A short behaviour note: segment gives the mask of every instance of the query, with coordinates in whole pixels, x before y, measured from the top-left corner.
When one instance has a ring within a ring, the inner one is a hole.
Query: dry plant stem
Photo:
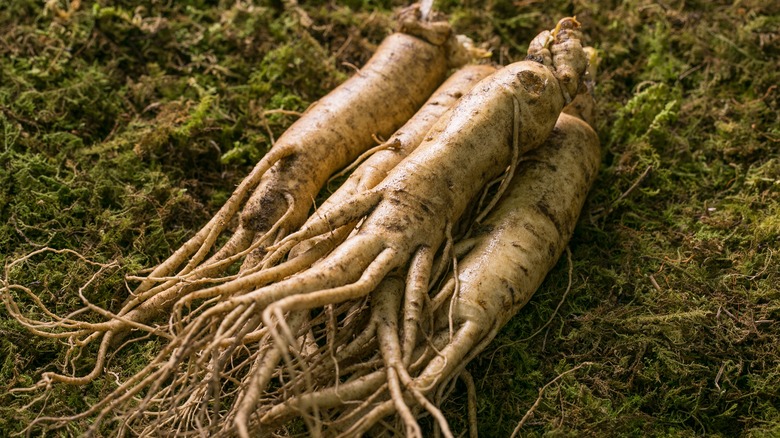
[[[522,418],[511,434],[510,438],[513,438],[517,436],[520,430],[533,413],[540,403],[543,395],[547,388],[565,376],[576,371],[585,366],[588,366],[594,364],[591,362],[584,362],[560,374],[539,389],[539,393],[537,398],[531,407]]]

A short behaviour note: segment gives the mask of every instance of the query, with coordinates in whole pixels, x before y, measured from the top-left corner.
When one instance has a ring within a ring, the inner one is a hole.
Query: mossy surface
[[[451,17],[457,29],[493,50],[493,61],[504,64],[521,59],[528,40],[563,16],[576,15],[602,59],[596,84],[603,165],[571,243],[573,282],[564,300],[569,268],[564,256],[528,305],[468,367],[477,383],[479,424],[481,436],[508,436],[537,398],[541,386],[583,362],[592,362],[549,386],[520,433],[525,436],[777,436],[780,432],[780,139],[780,7],[767,1],[521,1],[459,2],[447,0],[434,3]],[[75,250],[89,261],[107,265],[82,292],[93,303],[115,311],[129,294],[124,276],[159,263],[209,219],[248,171],[295,117],[263,112],[272,109],[300,111],[349,76],[393,26],[392,9],[405,4],[395,1],[301,2],[299,10],[282,1],[54,1],[12,0],[0,3],[0,267],[43,247]],[[82,411],[116,385],[114,375],[129,376],[153,356],[158,343],[135,343],[112,358],[105,376],[84,387],[53,385],[44,400],[38,392],[10,392],[36,383],[42,372],[59,369],[68,347],[62,342],[32,335],[2,309],[0,313],[0,437],[21,431],[37,415],[66,415]],[[61,315],[83,306],[77,291],[101,268],[72,254],[47,252],[9,270],[10,279],[40,295],[50,310]],[[443,407],[456,433],[466,429],[465,391],[460,385]],[[76,421],[54,435],[78,435],[89,419]],[[94,350],[89,346],[75,372],[88,372]],[[23,301],[26,312],[37,313],[30,301]]]

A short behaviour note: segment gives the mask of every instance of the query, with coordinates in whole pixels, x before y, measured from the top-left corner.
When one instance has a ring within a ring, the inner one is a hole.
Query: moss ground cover
[[[478,392],[478,418],[482,436],[508,436],[539,395],[539,388],[582,363],[590,362],[547,387],[521,435],[775,436],[780,433],[780,244],[780,89],[780,8],[771,2],[497,1],[439,1],[434,5],[451,16],[456,28],[492,50],[494,63],[522,59],[527,40],[565,15],[577,15],[602,58],[596,85],[600,116],[597,127],[604,149],[602,169],[572,241],[572,281],[567,294],[569,265],[563,258],[529,305],[470,366]],[[64,314],[83,305],[76,291],[100,270],[83,292],[93,304],[116,309],[129,293],[123,277],[158,263],[205,222],[294,117],[362,64],[392,25],[393,1],[304,2],[297,7],[281,1],[160,2],[11,0],[0,5],[0,266],[43,247],[75,250],[92,264],[70,253],[44,253],[8,270],[6,279],[37,292],[54,313]],[[47,393],[10,391],[33,384],[43,371],[57,370],[68,348],[61,342],[34,337],[0,309],[0,436],[20,431],[37,415],[65,415],[80,411],[155,354],[156,342],[136,343],[112,358],[107,375],[86,387],[53,386]],[[459,387],[443,407],[456,432],[466,429],[465,387]],[[91,369],[91,351],[86,351],[79,374]],[[85,426],[75,421],[63,434],[77,434]]]

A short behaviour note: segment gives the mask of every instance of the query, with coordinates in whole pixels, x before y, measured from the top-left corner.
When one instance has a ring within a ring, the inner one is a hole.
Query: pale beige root
[[[384,144],[382,149],[374,153],[356,169],[339,189],[330,196],[319,208],[324,211],[331,206],[342,202],[360,192],[374,188],[378,184],[387,176],[388,172],[422,143],[426,135],[435,122],[478,82],[496,71],[495,67],[487,65],[470,65],[461,68],[456,71],[437,89],[415,115],[389,138]]]
[[[570,115],[580,118],[591,126],[595,126],[596,112],[596,106],[594,96],[597,70],[600,61],[597,50],[592,47],[584,47],[583,49],[588,59],[588,66],[579,92],[572,102],[564,108],[563,112]]]
[[[251,306],[236,309],[228,315],[216,330],[215,338],[228,338],[234,340],[225,346],[208,349],[208,353],[193,359],[184,366],[186,381],[175,387],[163,387],[143,409],[135,409],[134,418],[129,418],[128,424],[140,423],[144,425],[140,436],[176,435],[193,430],[207,431],[211,435],[217,432],[247,436],[245,426],[260,397],[277,371],[278,364],[282,357],[269,341],[268,334],[255,346],[242,344],[241,339],[258,324],[252,317],[260,318]],[[294,332],[300,332],[309,319],[306,313],[299,312],[289,316],[289,324]],[[241,385],[237,384],[244,376],[250,376]]]
[[[285,379],[285,384],[264,395],[262,403],[258,405],[256,411],[263,416],[262,424],[258,424],[259,416],[250,419],[240,426],[253,434],[260,433],[264,430],[273,431],[280,421],[292,415],[307,418],[315,411],[321,414],[325,425],[330,425],[328,408],[345,404],[354,405],[363,403],[367,399],[372,399],[371,394],[381,389],[384,378],[371,371],[380,365],[380,361],[364,360],[358,367],[348,366],[342,368],[336,367],[336,376],[327,376],[327,370],[333,370],[332,364],[326,358],[337,360],[336,355],[341,356],[341,350],[335,355],[326,348],[315,348],[298,357],[294,365],[305,364],[297,374],[291,371],[289,361],[286,370],[290,377]],[[347,312],[349,306],[340,306],[334,311],[340,314]],[[343,339],[335,345],[347,347],[352,344],[344,344]],[[340,375],[350,375],[346,381],[341,381]],[[373,317],[368,324],[375,325]],[[323,391],[317,390],[324,387],[328,388]],[[223,431],[230,433],[229,429]]]
[[[405,427],[405,436],[410,437],[422,437],[422,432],[411,410],[404,400],[398,368],[402,367],[402,357],[400,342],[398,338],[398,315],[401,305],[400,301],[403,291],[403,283],[399,278],[387,277],[373,296],[372,305],[378,307],[378,312],[381,316],[378,322],[377,334],[384,363],[386,364],[386,377],[390,394],[397,412],[401,418]]]
[[[344,392],[346,388],[355,387],[355,381],[363,381],[366,375],[370,375],[373,368],[379,365],[381,361],[371,358],[376,352],[376,342],[374,337],[376,324],[380,316],[375,306],[368,307],[363,303],[358,306],[363,314],[371,313],[370,318],[359,318],[348,320],[336,329],[340,336],[329,339],[327,346],[311,349],[299,359],[306,362],[309,372],[308,378],[319,388],[331,386],[330,390],[346,397],[350,392]],[[258,406],[258,410],[267,409],[262,407],[277,406],[276,413],[283,404],[289,408],[284,416],[304,411],[313,404],[287,403],[300,398],[292,394],[297,394],[307,399],[316,392],[306,390],[306,385],[299,372],[297,377],[285,377],[283,385],[265,394],[263,404]],[[345,305],[334,309],[334,316],[348,314],[353,306]],[[321,318],[312,318],[311,325],[324,324]],[[335,405],[324,405],[317,403],[321,410]],[[349,376],[349,381],[341,383],[342,376]],[[244,379],[256,379],[251,372]],[[343,336],[344,332],[357,336]],[[372,387],[366,395],[376,389]],[[320,328],[318,337],[322,336]]]
[[[316,405],[322,410],[331,409],[336,418],[329,424],[329,433],[336,433],[349,430],[367,422],[362,416],[374,410],[377,404],[389,403],[391,411],[395,403],[391,398],[388,387],[387,367],[367,373],[353,373],[345,382],[324,386],[317,391],[303,394],[288,398],[281,396],[266,404],[271,408],[260,419],[262,424],[271,427],[300,414]],[[382,291],[384,287],[396,288],[404,286],[396,279],[389,277],[374,293],[382,302],[372,308],[372,312],[381,319],[387,314],[387,303],[391,306],[397,305],[397,297]],[[414,350],[414,363],[409,367],[412,372],[417,371],[428,362],[435,353],[435,349],[422,347]],[[433,339],[436,349],[446,346],[447,338]],[[385,318],[381,324],[387,323]],[[395,300],[395,304],[388,302]],[[348,432],[345,436],[352,436]]]
[[[565,114],[560,116],[555,129],[544,146],[526,155],[508,191],[478,229],[482,231],[455,246],[455,252],[463,257],[456,272],[457,278],[445,282],[443,290],[433,298],[430,304],[436,311],[438,331],[433,342],[442,351],[423,364],[425,368],[405,387],[406,393],[441,394],[448,382],[458,374],[473,357],[485,348],[499,330],[527,301],[556,261],[572,233],[587,192],[595,177],[600,157],[597,137],[587,124],[576,118]],[[375,431],[381,419],[395,412],[410,431],[405,412],[411,407],[394,396],[392,403],[380,402],[344,435]],[[564,112],[578,116],[583,113],[592,121],[594,99],[588,94],[580,94]],[[396,356],[385,360],[385,368],[399,370],[396,347],[382,346],[383,354]],[[397,334],[395,330],[385,330],[379,342],[395,344]],[[395,379],[388,370],[388,385]],[[472,434],[475,419],[470,417]]]
[[[276,348],[269,348],[266,354],[258,355],[256,360],[249,372],[250,378],[242,394],[240,394],[233,408],[234,414],[228,417],[224,423],[225,426],[234,426],[237,430],[237,434],[243,436],[248,435],[247,425],[260,396],[270,382],[276,367],[281,359],[281,354]]]
[[[386,383],[385,371],[376,371],[345,383],[328,387],[319,391],[300,395],[286,399],[282,403],[276,404],[266,411],[260,420],[260,424],[274,425],[291,418],[311,409],[315,405],[322,409],[338,407],[345,405],[359,405],[368,399],[373,394],[381,390]]]
[[[458,377],[463,381],[467,388],[467,402],[469,426],[469,438],[478,438],[477,417],[477,403],[476,386],[472,375],[464,369]]]
[[[202,300],[218,297],[228,297],[248,292],[268,284],[279,281],[293,274],[301,271],[309,267],[333,249],[350,231],[345,226],[321,239],[314,245],[296,257],[274,266],[254,272],[248,272],[229,282],[192,292],[180,299],[174,306],[173,318],[177,325],[190,319],[197,315],[197,312],[191,312],[186,315],[186,319],[182,318],[182,308],[189,308],[193,301]]]
[[[530,149],[539,144],[549,131],[563,104],[563,97],[549,68],[533,62],[525,62],[501,70],[477,86],[479,93],[470,93],[463,97],[457,106],[432,129],[435,134],[392,170],[384,181],[374,189],[357,196],[355,200],[333,207],[317,218],[332,218],[331,222],[317,219],[277,245],[280,249],[356,220],[362,215],[368,213],[356,234],[310,270],[254,292],[236,297],[228,301],[260,300],[268,304],[263,313],[264,324],[275,334],[276,347],[285,350],[288,344],[277,328],[283,321],[282,315],[288,311],[314,308],[363,296],[373,290],[390,270],[401,267],[421,248],[430,248],[431,253],[442,244],[448,223],[458,219],[471,199],[490,181],[511,165],[513,149]],[[357,267],[364,272],[360,279],[344,276],[342,272],[322,268],[334,264],[341,266]],[[427,403],[420,391],[412,391],[412,397],[435,415],[441,417],[436,408]],[[403,355],[398,345],[399,366],[393,367],[399,379],[410,380],[403,367]],[[429,260],[420,264],[430,270],[433,261]],[[320,287],[317,291],[312,286],[319,276]],[[286,296],[277,295],[284,289]],[[525,117],[516,118],[518,112]],[[395,394],[398,387],[391,388]]]
[[[229,350],[243,347],[243,338],[259,330],[261,314],[256,310],[261,306],[257,300],[248,300],[242,304],[226,306],[228,312],[220,312],[220,304],[204,312],[205,318],[198,318],[183,328],[177,335],[146,368],[82,415],[65,418],[40,418],[39,422],[51,422],[61,425],[73,419],[98,414],[93,427],[98,428],[108,414],[115,413],[127,427],[135,428],[137,422],[149,424],[150,430],[169,427],[174,425],[185,430],[197,429],[208,430],[213,426],[223,427],[214,421],[205,421],[195,424],[190,421],[191,416],[209,418],[219,414],[219,403],[214,396],[219,396],[222,387],[231,381],[241,380],[243,376],[235,376],[225,372],[225,364],[232,360],[238,360]],[[359,266],[340,266],[330,265],[332,269],[360,277],[364,270]],[[289,294],[282,283],[277,283],[267,299],[271,302]],[[320,287],[320,276],[316,275],[298,286],[306,288],[308,282]],[[265,373],[278,360],[270,356],[266,360]],[[268,379],[263,376],[255,393],[261,393]],[[217,355],[217,366],[208,367],[208,362]],[[142,391],[147,395],[139,401],[132,397]],[[215,407],[203,406],[202,398],[207,403],[215,403]],[[378,265],[385,266],[386,260],[380,257]],[[210,319],[210,312],[219,316]],[[200,406],[195,409],[191,408],[193,403]]]
[[[503,68],[478,84],[458,102],[456,106],[435,124],[421,145],[393,169],[377,187],[340,204],[335,205],[313,218],[297,232],[284,239],[272,249],[285,252],[301,241],[320,235],[326,235],[331,230],[364,218],[357,234],[347,240],[346,245],[353,239],[368,239],[374,250],[346,253],[352,260],[371,259],[377,255],[378,245],[399,254],[404,262],[420,248],[427,247],[434,251],[443,241],[447,224],[457,221],[469,202],[491,181],[513,165],[512,158],[539,145],[550,132],[565,102],[561,88],[550,66],[531,61],[522,61]],[[575,61],[583,74],[586,66],[579,61],[586,56],[581,52]],[[299,296],[291,299],[305,301],[307,297]],[[553,39],[549,43],[553,49],[558,42]],[[255,292],[240,297],[248,300]]]
[[[398,339],[399,291],[405,286],[399,277],[389,276],[372,295],[372,311],[381,316],[381,324],[382,352],[396,365],[392,369],[386,366],[369,374],[351,378],[346,382],[322,388],[316,392],[304,393],[294,397],[269,400],[266,405],[271,407],[262,417],[260,421],[262,425],[253,425],[254,430],[262,430],[261,427],[272,430],[283,422],[306,411],[316,405],[322,410],[328,410],[333,420],[326,424],[328,435],[353,436],[368,432],[373,435],[377,430],[374,425],[397,410],[400,403],[411,408],[414,415],[418,415],[416,406],[424,404],[437,414],[446,432],[447,426],[443,417],[431,403],[424,399],[419,391],[414,395],[403,396],[398,393],[398,389],[404,391],[411,383],[411,377],[399,377],[399,368],[404,374]],[[418,346],[413,355],[413,362],[408,368],[412,376],[426,365],[437,354],[437,350],[445,347],[450,341],[447,333],[441,333],[429,340],[431,344]],[[399,383],[394,390],[389,387],[395,379]],[[406,423],[413,426],[408,416]]]
[[[210,332],[212,337],[233,342],[215,342],[213,347],[201,345],[200,350],[203,354],[188,361],[176,361],[169,358],[181,357],[182,345],[192,345],[189,333],[182,333],[180,338],[165,347],[164,352],[145,368],[83,414],[67,418],[42,418],[37,420],[63,424],[74,419],[98,414],[88,433],[93,434],[105,420],[119,421],[119,430],[128,429],[141,436],[179,435],[192,430],[219,429],[224,423],[224,402],[242,397],[233,383],[241,376],[259,368],[250,366],[259,359],[266,353],[274,351],[269,342],[262,340],[264,329],[258,334],[261,339],[258,354],[249,354],[247,348],[235,340],[246,336],[249,328],[258,325],[256,320],[253,324],[252,317],[260,320],[252,305],[235,309],[223,318],[223,323],[218,327],[211,326],[192,328],[199,331]],[[246,352],[246,359],[241,361],[242,354],[236,355],[231,350],[239,347]],[[200,338],[208,337],[201,332]],[[304,323],[299,317],[298,325]]]
[[[432,317],[423,319],[423,310],[429,303],[428,292],[434,259],[434,252],[428,247],[421,247],[415,254],[410,263],[403,295],[401,338],[402,365],[407,369],[410,364],[412,355],[418,339],[418,328],[431,328],[427,325],[432,323]]]
[[[356,169],[350,176],[320,207],[320,211],[326,211],[332,206],[343,202],[356,194],[373,188],[385,178],[388,172],[419,145],[430,128],[460,97],[471,89],[477,82],[495,71],[494,66],[472,65],[461,68],[455,72],[437,90],[414,116],[376,151]],[[414,339],[417,322],[422,305],[422,297],[427,291],[426,272],[431,268],[419,265],[426,259],[413,262],[416,267],[411,275],[415,277],[409,280],[415,285],[411,290],[415,292],[406,294],[404,327],[409,339]],[[290,251],[290,257],[295,258],[299,251],[319,243],[320,239],[332,239],[332,232],[322,237],[318,236],[301,243]],[[422,253],[427,257],[432,257],[432,251],[428,250]],[[415,345],[405,341],[406,351]],[[347,225],[337,229],[340,231],[353,226]],[[318,213],[311,217],[316,218]]]
[[[323,331],[329,338],[326,345],[310,351],[304,359],[312,371],[311,376],[318,386],[326,386],[330,384],[338,385],[344,375],[355,378],[371,368],[370,364],[375,361],[376,344],[375,335],[376,325],[380,316],[374,306],[369,307],[365,300],[358,300],[359,302],[348,303],[334,308],[332,316],[340,318],[344,316],[338,326],[330,325],[336,321],[323,322],[322,315],[311,319],[310,323],[313,331],[316,325],[316,339],[323,338]],[[297,387],[301,386],[301,379],[287,379],[285,385],[278,390],[286,393],[295,392]],[[356,318],[349,318],[349,314],[356,306],[360,315]]]
[[[340,350],[336,353],[336,347],[343,347],[355,354],[355,347],[348,348],[354,344],[344,344],[345,339],[328,338],[328,347],[319,347],[315,342],[316,335],[310,328],[306,334],[307,341],[303,349],[295,354],[295,359],[286,358],[288,370],[295,365],[302,365],[301,372],[289,371],[289,377],[284,377],[285,384],[271,392],[264,394],[262,404],[258,405],[261,394],[267,387],[271,373],[276,373],[275,367],[283,355],[279,349],[273,348],[262,357],[262,365],[246,373],[238,399],[225,417],[220,435],[231,436],[237,434],[242,437],[254,435],[260,430],[255,413],[262,414],[265,406],[288,398],[310,400],[310,395],[314,393],[314,385],[320,386],[324,383],[332,382],[333,377],[327,375],[327,370],[332,370],[331,363],[326,362],[324,367],[317,367],[324,357],[329,357],[336,362],[345,352],[349,359],[349,352]],[[332,397],[335,393],[340,397],[354,397],[357,391],[365,396],[369,395],[375,378],[361,379],[360,373],[354,373],[348,382],[338,385],[339,377],[336,375],[336,385],[325,398]],[[361,325],[358,319],[348,317],[355,306],[346,305],[333,308],[330,317],[321,315],[309,321],[311,325],[324,324],[328,327],[333,321],[323,323],[323,319],[327,320],[338,315],[347,314],[345,330],[352,332],[357,332],[356,328],[350,326],[354,323]],[[305,402],[286,405],[296,414],[307,418],[309,409],[319,410],[328,407],[324,400],[320,400],[321,404]],[[287,336],[300,331],[301,324],[287,318],[288,326]],[[362,324],[375,325],[376,311],[373,316]],[[357,304],[357,310],[365,310],[365,304]],[[267,348],[273,344],[263,343],[261,348]],[[344,372],[353,372],[351,368],[346,366]],[[257,356],[256,361],[260,361],[261,357]]]
[[[422,431],[404,396],[405,391],[411,392],[411,397],[431,413],[448,436],[451,436],[448,425],[440,411],[429,402],[425,398],[420,390],[412,385],[412,379],[404,363],[399,335],[398,316],[403,286],[402,282],[389,277],[377,291],[375,298],[375,305],[380,307],[379,313],[383,316],[378,323],[377,334],[387,373],[387,380],[391,398],[398,414],[400,416],[408,437],[422,437]],[[404,390],[400,385],[404,384]]]
[[[589,60],[582,47],[582,35],[579,23],[573,18],[558,21],[555,29],[551,32],[555,42],[550,49],[553,64],[555,68],[555,74],[561,85],[568,103],[576,96],[584,78],[584,73],[587,67]]]
[[[310,165],[319,164],[321,160],[313,154],[317,151],[313,151],[308,155],[301,153],[296,154],[295,161],[284,165],[284,158],[269,171],[262,179],[275,182],[267,183],[261,181],[260,186],[249,200],[241,215],[242,220],[238,230],[234,235],[245,244],[251,240],[248,235],[257,235],[260,231],[269,229],[271,223],[281,215],[290,216],[285,218],[286,228],[280,229],[278,235],[283,235],[298,226],[302,220],[302,215],[308,210],[311,200],[317,192],[311,187],[309,191],[298,181],[292,181],[289,176],[281,176],[292,173],[289,169],[285,172],[281,172],[282,168],[290,168],[295,167],[294,173],[311,178],[311,169],[302,169],[303,165],[300,161],[307,157]],[[446,88],[440,88],[436,95],[437,100],[430,100],[415,118],[418,126],[407,124],[387,142],[393,150],[380,155],[396,156],[388,160],[372,159],[367,171],[363,177],[353,179],[356,183],[356,190],[363,190],[374,186],[386,173],[387,169],[391,167],[419,143],[423,134],[429,127],[433,120],[437,119],[450,104],[452,100],[456,99],[478,80],[488,74],[493,68],[486,66],[470,66],[464,72],[455,74],[455,78],[449,81]],[[389,61],[382,59],[378,56],[387,51],[383,46],[392,46],[392,38],[409,40],[402,43],[410,46],[403,49],[412,52],[416,52],[422,44],[408,35],[402,33],[390,37],[377,52],[378,61],[366,65],[360,75],[376,75],[380,67]],[[223,248],[210,260],[211,264],[205,265],[197,275],[189,274],[186,279],[191,282],[199,276],[211,275],[222,265],[230,265],[223,262],[244,254],[233,251],[227,251]],[[427,54],[423,49],[422,56],[418,55],[417,62],[431,67],[426,76],[422,78],[422,84],[415,84],[417,88],[428,89],[430,85],[429,76],[440,77],[440,57]],[[289,204],[283,212],[281,206],[276,213],[271,212],[266,206],[276,204],[268,200],[275,196],[279,198],[277,204],[282,204],[281,196],[286,193],[290,194],[295,193],[299,200],[306,197],[305,193],[309,193],[309,199],[303,199],[291,212]],[[282,136],[274,147],[283,148],[285,144],[304,143],[303,137],[311,137],[315,133],[305,129],[293,130],[303,121],[299,120],[287,131],[300,133],[296,138],[289,135]],[[336,109],[324,107],[330,102],[324,100],[317,103],[316,107],[306,114],[303,120],[316,117],[317,114],[308,115],[318,108],[329,114],[334,113],[333,118],[337,118],[341,115]],[[432,25],[436,27],[435,34],[444,35],[449,38],[448,24],[444,22],[425,23],[425,28]],[[396,72],[406,68],[407,62],[403,62],[403,54],[389,53],[402,61],[395,59],[397,65],[393,65],[394,71],[387,76],[393,76]],[[245,263],[245,267],[256,265],[261,253],[255,252],[255,256],[250,255]],[[385,95],[376,97],[372,102],[387,101],[398,102],[390,97],[390,91],[385,91]],[[317,188],[322,185],[322,178],[329,176],[332,170],[316,175]],[[342,132],[332,132],[332,142],[343,141]],[[381,120],[396,120],[401,116],[383,113]],[[270,243],[274,241],[277,233],[266,233],[262,236]],[[278,187],[280,181],[288,183],[296,183],[283,190]],[[425,96],[428,92],[414,89],[408,93]],[[363,84],[357,84],[353,87],[349,87],[343,86],[349,91],[363,87],[370,88]],[[386,135],[382,130],[365,131],[371,134]],[[329,160],[334,160],[334,150],[329,150],[327,156]],[[405,73],[417,75],[416,69]],[[338,99],[338,95],[332,97],[330,94],[327,98]],[[237,249],[244,249],[246,245],[242,245]],[[325,122],[315,121],[325,126]],[[425,47],[429,53],[431,48]],[[349,158],[355,157],[353,152]],[[367,114],[370,119],[372,112]],[[277,221],[274,226],[280,226]],[[360,107],[369,105],[356,105]],[[404,85],[396,85],[397,88]],[[256,243],[255,246],[263,246]],[[379,163],[386,160],[384,164]],[[435,43],[440,44],[440,40]],[[401,42],[396,45],[401,46]]]
[[[431,247],[436,248],[441,241],[446,223],[456,221],[469,202],[483,187],[512,165],[513,149],[525,152],[539,145],[550,132],[566,100],[551,68],[533,61],[522,61],[503,68],[479,83],[459,101],[457,105],[434,125],[421,145],[393,169],[377,187],[321,212],[298,231],[269,249],[286,252],[301,241],[323,234],[365,217],[357,236],[371,234],[381,235],[386,240],[405,241],[407,252],[427,242],[420,233],[436,236]],[[396,235],[400,239],[388,239]]]
[[[296,386],[303,388],[300,381],[293,379],[287,381],[285,385],[265,394],[263,403],[257,407],[262,416],[261,423],[271,429],[292,417],[303,415],[315,406],[327,412],[331,408],[338,408],[334,412],[341,414],[345,406],[351,406],[350,413],[363,406],[364,411],[372,404],[367,400],[384,397],[382,389],[386,383],[385,371],[373,371],[382,365],[381,359],[376,356],[376,348],[375,328],[382,315],[377,306],[370,306],[371,318],[362,326],[363,330],[347,327],[343,329],[359,334],[353,339],[345,339],[335,340],[335,354],[323,349],[305,358],[312,374],[312,379],[317,387],[317,391],[303,391],[292,389]],[[254,423],[253,430],[260,430],[260,425]]]

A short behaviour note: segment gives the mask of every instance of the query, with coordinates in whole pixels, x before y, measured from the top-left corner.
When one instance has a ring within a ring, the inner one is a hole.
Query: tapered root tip
[[[581,23],[577,21],[576,16],[572,17],[567,17],[562,19],[557,22],[555,29],[551,32],[554,39],[558,40],[560,32],[566,30],[578,29],[581,27]]]

